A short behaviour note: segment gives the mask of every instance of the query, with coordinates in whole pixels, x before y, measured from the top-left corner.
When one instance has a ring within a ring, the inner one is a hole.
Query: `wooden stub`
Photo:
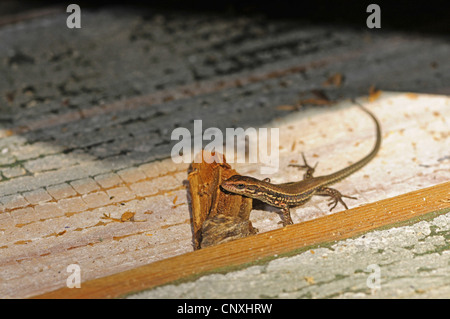
[[[38,298],[113,298],[150,288],[176,280],[203,273],[256,261],[276,255],[284,254],[310,246],[344,239],[360,235],[368,231],[383,227],[394,226],[412,220],[417,220],[432,212],[447,212],[450,208],[450,181],[441,184],[362,206],[320,218],[237,240],[221,244],[152,263],[135,269],[82,283],[80,288],[64,288],[35,297]]]
[[[196,160],[191,166],[192,170],[188,175],[189,189],[192,205],[192,215],[194,234],[194,249],[198,249],[214,245],[239,238],[242,238],[257,232],[253,227],[249,219],[252,208],[252,199],[238,195],[223,192],[219,187],[223,180],[238,174],[230,165],[226,163],[225,156],[218,153],[211,154],[210,152],[203,151],[197,155]]]

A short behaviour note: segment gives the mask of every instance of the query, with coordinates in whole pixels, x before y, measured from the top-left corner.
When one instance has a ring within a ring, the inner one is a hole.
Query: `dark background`
[[[297,101],[325,97],[331,101],[368,95],[370,86],[385,91],[450,94],[449,11],[447,1],[218,1],[74,1],[82,7],[82,28],[78,30],[65,27],[66,7],[71,1],[0,1],[0,29],[3,39],[0,48],[0,106],[0,126],[24,137],[27,143],[19,139],[17,146],[45,142],[61,146],[64,153],[72,158],[82,154],[113,163],[142,163],[169,156],[171,147],[170,132],[177,127],[192,128],[193,119],[202,119],[204,127],[237,127],[260,126],[276,118],[299,110],[278,109],[278,105],[296,105]],[[72,116],[78,112],[89,114],[89,110],[113,103],[132,103],[136,98],[141,99],[137,108],[123,108],[72,120]],[[381,6],[381,29],[368,29],[366,7],[373,2]],[[340,86],[323,84],[337,72],[344,76]],[[198,82],[209,88],[206,92],[195,88]],[[304,104],[303,107],[322,107],[317,105]],[[16,163],[27,167],[27,162]],[[5,161],[11,166],[12,158]]]
[[[128,1],[57,1],[53,0],[43,1],[5,1],[0,2],[0,16],[15,14],[29,10],[48,6],[75,3],[85,8],[100,9],[115,6],[124,6],[137,9],[150,8],[159,10],[195,12],[207,14],[212,12],[227,15],[243,15],[260,14],[273,19],[300,19],[306,22],[321,24],[332,24],[336,26],[349,26],[360,27],[365,21],[365,16],[359,13],[365,12],[368,5],[372,3],[377,4],[381,7],[382,17],[382,28],[390,28],[412,32],[429,32],[449,36],[450,28],[450,2],[442,0],[422,1],[408,1],[404,0],[388,1],[359,1],[345,0],[327,1],[322,0],[310,1],[217,1],[185,1],[165,0],[143,1],[132,0]]]

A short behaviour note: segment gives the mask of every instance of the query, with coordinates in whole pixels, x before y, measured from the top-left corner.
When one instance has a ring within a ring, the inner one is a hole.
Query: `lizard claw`
[[[338,190],[331,188],[327,187],[323,187],[317,194],[318,195],[325,196],[329,196],[330,198],[330,202],[329,200],[328,206],[331,206],[330,211],[331,211],[336,207],[338,203],[340,203],[346,208],[344,209],[348,209],[348,207],[342,199],[343,198],[356,199],[358,198],[350,196],[344,195],[342,195]]]
[[[338,203],[340,203],[344,206],[347,211],[348,209],[348,207],[342,199],[342,197],[348,198],[351,199],[358,199],[355,197],[349,196],[338,193],[334,198],[333,196],[328,204],[328,206],[334,205],[330,208],[330,212],[336,207]]]

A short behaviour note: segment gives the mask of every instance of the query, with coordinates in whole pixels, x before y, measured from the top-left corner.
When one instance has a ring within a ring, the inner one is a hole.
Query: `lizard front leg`
[[[282,224],[283,222],[283,226],[285,226],[293,224],[290,213],[290,209],[288,205],[285,206],[281,208],[282,212],[283,219]]]
[[[345,209],[349,209],[345,203],[342,199],[343,197],[352,199],[356,199],[358,198],[349,196],[345,195],[342,195],[338,190],[331,188],[327,187],[323,187],[319,189],[318,189],[314,195],[325,196],[330,196],[331,198],[330,203],[329,201],[328,206],[333,206],[330,208],[330,212],[337,206],[338,202],[342,204],[345,208]]]

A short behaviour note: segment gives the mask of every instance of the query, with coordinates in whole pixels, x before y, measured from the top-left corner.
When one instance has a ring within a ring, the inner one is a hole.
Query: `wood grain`
[[[390,227],[434,216],[449,211],[450,207],[450,181],[441,184],[362,206],[345,211],[249,237],[188,253],[156,262],[124,272],[82,283],[79,289],[62,288],[45,294],[35,296],[35,298],[115,298],[191,276],[226,268],[228,269],[274,256],[300,250],[313,245],[327,243],[360,235],[368,231],[385,227]]]

